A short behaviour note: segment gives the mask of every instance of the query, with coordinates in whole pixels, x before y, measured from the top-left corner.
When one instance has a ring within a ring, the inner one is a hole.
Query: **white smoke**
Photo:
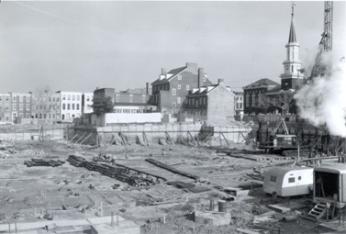
[[[325,75],[316,77],[308,84],[307,84],[296,93],[295,97],[300,113],[301,117],[309,121],[316,126],[326,125],[332,135],[338,135],[336,136],[346,137],[346,67],[345,69],[346,64],[344,60],[336,59],[335,60],[331,54],[324,54],[322,57],[321,65],[326,66]]]

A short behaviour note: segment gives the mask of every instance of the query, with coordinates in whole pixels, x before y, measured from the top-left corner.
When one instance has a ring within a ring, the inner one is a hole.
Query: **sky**
[[[145,82],[153,82],[158,76],[162,67],[169,69],[184,66],[186,62],[195,62],[207,72],[209,79],[215,82],[220,78],[224,79],[227,85],[236,88],[242,87],[261,78],[268,78],[279,82],[286,54],[285,44],[288,40],[291,12],[291,2],[133,2],[65,1],[61,2],[1,1],[0,9],[0,92],[16,91],[20,92],[33,91],[46,86],[53,90],[78,91],[92,91],[97,87],[112,87],[118,90],[145,87]],[[294,19],[297,38],[300,45],[300,56],[304,66],[311,58],[315,52],[323,29],[323,2],[296,2]],[[346,2],[334,2],[334,51],[342,56],[346,54],[346,26]]]

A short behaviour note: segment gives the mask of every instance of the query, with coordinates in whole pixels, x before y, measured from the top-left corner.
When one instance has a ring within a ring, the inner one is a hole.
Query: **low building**
[[[158,79],[155,80],[152,84],[152,94],[150,100],[150,104],[157,106],[159,111],[177,115],[181,110],[181,108],[190,90],[204,86],[211,85],[211,82],[207,78],[207,76],[203,68],[199,68],[197,64],[193,63],[186,63],[186,65],[182,67],[175,68],[167,72],[166,69],[162,68]]]
[[[234,105],[235,95],[231,89],[225,85],[223,80],[219,79],[216,85],[203,86],[199,88],[195,88],[190,91],[187,96],[184,105],[184,114],[185,118],[191,118],[195,121],[206,121],[206,122],[218,125],[227,123],[234,119],[235,114]]]

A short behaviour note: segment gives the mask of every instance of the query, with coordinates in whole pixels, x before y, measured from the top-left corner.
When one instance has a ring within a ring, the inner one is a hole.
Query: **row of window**
[[[288,183],[295,183],[296,179],[295,177],[289,177],[288,179]],[[275,176],[271,176],[270,179],[271,182],[276,182],[277,181],[277,177]],[[298,176],[298,180],[300,181],[301,180],[301,176]]]
[[[66,94],[68,95],[63,95],[62,98],[62,100],[75,100],[80,101],[81,96],[80,94],[74,95],[76,94]]]
[[[67,105],[64,103],[63,102],[62,109],[65,110],[80,110],[80,106],[77,102],[77,104],[73,103],[72,104],[68,103]]]
[[[207,97],[202,97],[198,98],[189,98],[187,102],[188,105],[192,107],[192,106],[197,107],[201,106],[199,105],[203,106],[207,104]]]

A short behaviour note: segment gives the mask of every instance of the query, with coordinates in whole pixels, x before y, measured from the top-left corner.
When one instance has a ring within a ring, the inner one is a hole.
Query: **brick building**
[[[296,105],[293,97],[295,93],[304,83],[304,75],[302,72],[302,65],[299,56],[299,50],[300,46],[297,40],[294,24],[294,7],[291,14],[291,20],[288,41],[286,45],[286,58],[283,63],[284,71],[280,77],[281,79],[281,85],[269,79],[262,79],[244,87],[244,98],[245,100],[244,105],[246,113],[273,112],[277,111],[284,112],[296,113]]]
[[[266,112],[267,108],[267,98],[266,94],[271,90],[273,90],[281,86],[276,82],[266,78],[263,78],[248,85],[244,87],[243,86],[244,94],[244,112],[248,114],[251,113],[255,113]]]
[[[10,92],[11,106],[11,118],[13,122],[20,122],[22,118],[23,119],[31,118],[32,116],[32,92],[24,93]]]
[[[152,95],[149,102],[153,105],[157,106],[159,111],[168,113],[173,114],[178,114],[181,110],[181,108],[189,91],[193,89],[198,88],[202,86],[207,86],[212,84],[207,78],[207,76],[203,68],[198,68],[198,65],[194,63],[186,63],[186,66],[180,67],[170,70],[167,73],[166,69],[162,68],[158,79],[155,80],[152,84]]]
[[[61,103],[60,96],[58,93],[50,91],[51,90],[41,90],[43,91],[38,91],[34,93],[33,94],[32,118],[49,122],[55,122],[61,120]]]
[[[201,86],[201,87],[190,90],[185,100],[184,105],[183,112],[186,118],[191,118],[195,121],[206,121],[213,124],[224,124],[234,119],[235,114],[234,105],[235,95],[233,91],[228,87],[226,87],[223,80],[219,79],[216,85]]]

